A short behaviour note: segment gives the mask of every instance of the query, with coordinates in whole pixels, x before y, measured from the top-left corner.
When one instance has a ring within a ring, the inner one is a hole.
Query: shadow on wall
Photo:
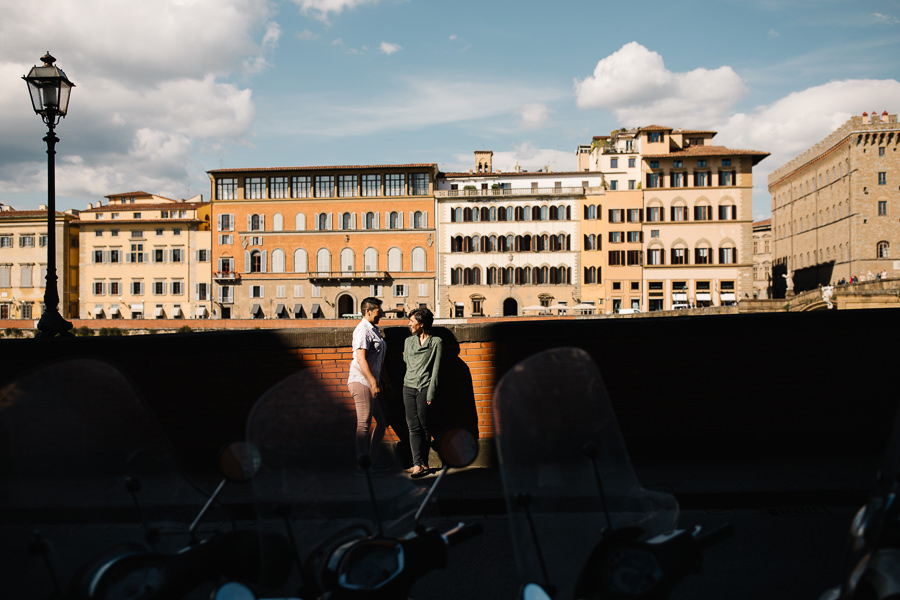
[[[428,415],[430,433],[436,440],[444,432],[454,428],[464,428],[479,437],[478,422],[472,378],[469,368],[460,357],[460,345],[452,331],[443,327],[433,327],[432,334],[442,339],[443,351],[439,377],[439,388]],[[389,423],[400,441],[396,449],[397,454],[404,466],[411,466],[411,453],[402,394],[403,381],[405,374],[405,364],[403,360],[403,345],[410,332],[406,328],[392,327],[383,332],[387,341],[388,351],[383,372],[389,381],[385,394]]]

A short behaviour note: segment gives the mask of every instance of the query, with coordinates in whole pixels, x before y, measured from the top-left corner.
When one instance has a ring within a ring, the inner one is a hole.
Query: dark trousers
[[[413,465],[427,466],[430,446],[430,436],[427,425],[427,388],[418,389],[403,386],[403,397],[406,419],[410,437],[410,443]]]

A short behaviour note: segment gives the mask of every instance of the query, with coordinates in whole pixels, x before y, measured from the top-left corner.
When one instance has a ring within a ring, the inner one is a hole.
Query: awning
[[[711,299],[711,293],[707,292],[697,292],[696,297],[697,301],[710,301]]]
[[[103,312],[103,307],[101,306],[95,306],[94,311],[94,315],[102,314]]]
[[[207,309],[205,306],[201,306],[196,308],[195,312],[195,316],[199,317],[203,317],[207,316]]]
[[[154,316],[158,318],[164,316],[164,311],[163,307],[156,307],[154,311]]]
[[[285,310],[285,305],[283,304],[277,304],[276,306],[275,313],[276,317],[281,318],[286,317]]]
[[[257,314],[261,312],[261,308],[260,304],[253,304],[250,311],[250,315],[255,317]]]
[[[133,312],[142,312],[143,310],[143,305],[139,304],[132,304],[129,309]]]
[[[685,292],[673,292],[672,297],[673,301],[687,301],[687,293]]]
[[[320,305],[318,304],[312,304],[311,317],[316,318],[321,312]]]
[[[120,313],[120,309],[118,306],[114,306],[110,309],[110,313],[111,315],[118,314]]]
[[[294,305],[293,309],[293,313],[295,318],[301,318],[301,317],[303,313],[303,309],[302,304],[299,304],[299,303]]]
[[[174,316],[176,317],[180,317],[184,315],[180,306],[176,306],[174,309]]]
[[[720,296],[722,301],[728,301],[732,302],[736,300],[736,294],[733,292],[724,292],[726,293],[721,293]]]

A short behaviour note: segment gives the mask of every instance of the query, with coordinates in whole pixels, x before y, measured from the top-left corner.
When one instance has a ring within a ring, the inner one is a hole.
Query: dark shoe
[[[410,477],[416,479],[414,478],[419,478],[424,476],[428,474],[428,469],[421,465],[414,466],[410,472]]]

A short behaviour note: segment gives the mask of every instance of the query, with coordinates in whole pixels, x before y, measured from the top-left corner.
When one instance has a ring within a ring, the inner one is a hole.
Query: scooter
[[[0,494],[6,512],[21,511],[25,522],[4,528],[5,548],[22,548],[3,561],[18,576],[4,581],[4,597],[98,599],[182,598],[207,586],[207,594],[223,579],[244,581],[258,586],[278,587],[290,566],[280,566],[275,548],[288,546],[281,535],[260,536],[257,532],[232,526],[231,531],[209,530],[201,523],[228,480],[247,480],[253,473],[255,462],[251,447],[241,444],[231,445],[222,455],[221,466],[226,477],[190,524],[185,524],[183,507],[203,497],[183,475],[164,433],[129,381],[110,363],[81,359],[56,363],[23,375],[0,391],[0,437],[7,452],[3,458]]]
[[[898,408],[888,446],[867,503],[860,508],[852,521],[850,531],[850,565],[842,584],[825,592],[819,600],[900,600],[900,410]]]
[[[445,531],[423,525],[423,514],[438,485],[450,468],[467,467],[477,456],[477,442],[471,433],[460,429],[447,432],[438,440],[437,449],[444,465],[429,490],[414,484],[390,457],[355,457],[352,443],[354,420],[341,400],[324,391],[313,371],[303,370],[279,383],[257,400],[248,419],[246,438],[259,452],[261,469],[252,482],[261,519],[280,520],[292,547],[295,576],[282,590],[293,597],[341,599],[407,599],[414,584],[427,572],[447,566],[450,546],[479,534],[480,527],[459,523]],[[228,583],[216,591],[215,600],[243,598],[254,599],[265,595],[252,586]]]
[[[672,495],[642,488],[633,470],[601,374],[589,354],[577,348],[554,348],[526,359],[507,372],[494,390],[493,405],[499,460],[519,572],[524,583],[518,597],[530,600],[550,598],[663,599],[686,576],[700,571],[704,547],[731,533],[727,524],[708,533],[678,528],[678,503]]]

